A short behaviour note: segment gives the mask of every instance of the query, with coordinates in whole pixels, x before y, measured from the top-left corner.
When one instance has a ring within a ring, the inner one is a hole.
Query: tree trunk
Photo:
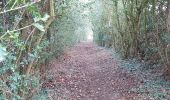
[[[170,62],[168,54],[170,46],[170,45],[169,43],[166,47],[165,52],[166,62],[167,68],[170,74]],[[167,9],[168,13],[167,20],[167,30],[169,35],[170,33],[170,0],[168,0],[168,5]]]
[[[167,16],[167,31],[170,32],[170,0],[168,0],[167,13],[168,11]]]

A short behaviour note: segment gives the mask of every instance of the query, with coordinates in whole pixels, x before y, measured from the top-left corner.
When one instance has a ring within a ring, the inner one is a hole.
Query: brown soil
[[[48,97],[49,100],[147,100],[139,94],[135,92],[131,92],[132,88],[138,87],[143,82],[136,76],[127,72],[119,67],[116,60],[113,58],[112,54],[103,48],[100,48],[95,45],[96,44],[83,42],[72,48],[61,57],[59,59],[55,60],[51,63],[51,67],[48,72],[48,76],[47,78],[49,82],[48,82],[46,87],[52,90],[49,92]]]

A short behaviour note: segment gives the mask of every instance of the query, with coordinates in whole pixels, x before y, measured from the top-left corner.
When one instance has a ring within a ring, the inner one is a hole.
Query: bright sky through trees
[[[85,10],[80,14],[87,16],[83,18],[85,19],[82,19],[84,25],[80,27],[86,30],[84,30],[84,31],[86,35],[86,40],[89,41],[93,41],[93,34],[92,27],[91,23],[90,18],[88,15],[91,13],[88,7],[87,9],[83,9]],[[85,4],[90,3],[88,2],[92,2],[89,0],[78,0],[81,2]]]

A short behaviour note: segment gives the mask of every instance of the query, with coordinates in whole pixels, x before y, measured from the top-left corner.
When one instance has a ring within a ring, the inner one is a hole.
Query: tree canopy
[[[91,39],[100,46],[110,48],[119,53],[123,58],[130,59],[134,58],[154,64],[162,64],[164,70],[170,72],[170,1],[168,0],[0,0],[0,99],[18,100],[23,99],[29,100],[30,99],[45,98],[44,93],[40,89],[45,77],[45,72],[48,68],[49,60],[57,58],[67,50],[68,48],[81,41]]]

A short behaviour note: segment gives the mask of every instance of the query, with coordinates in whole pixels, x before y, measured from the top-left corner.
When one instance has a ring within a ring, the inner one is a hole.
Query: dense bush
[[[168,0],[153,0],[149,1],[145,0],[104,0],[106,1],[101,1],[102,3],[101,4],[96,2],[95,5],[98,5],[98,9],[103,9],[101,10],[93,9],[92,17],[94,26],[93,28],[94,34],[94,41],[100,45],[103,46],[111,45],[109,47],[111,46],[125,58],[140,58],[141,60],[150,61],[153,63],[157,63],[159,62],[164,64],[165,71],[170,69],[169,62],[170,57],[169,44],[170,44],[169,39],[170,39],[169,34],[169,20],[170,16],[169,9],[170,4]]]
[[[45,74],[45,71],[48,66],[46,65],[47,60],[50,60],[50,58],[57,57],[63,53],[67,48],[83,39],[83,36],[78,33],[76,33],[78,24],[81,24],[80,19],[80,12],[82,8],[81,3],[74,0],[73,1],[65,0],[58,1],[58,0],[14,0],[6,0],[4,1],[0,1],[1,6],[0,13],[0,28],[0,99],[7,100],[5,99],[13,100],[17,100],[24,99],[28,100],[33,99],[35,100],[40,98],[45,99],[45,92],[41,90],[43,82],[42,78]],[[76,6],[79,5],[79,7]]]

